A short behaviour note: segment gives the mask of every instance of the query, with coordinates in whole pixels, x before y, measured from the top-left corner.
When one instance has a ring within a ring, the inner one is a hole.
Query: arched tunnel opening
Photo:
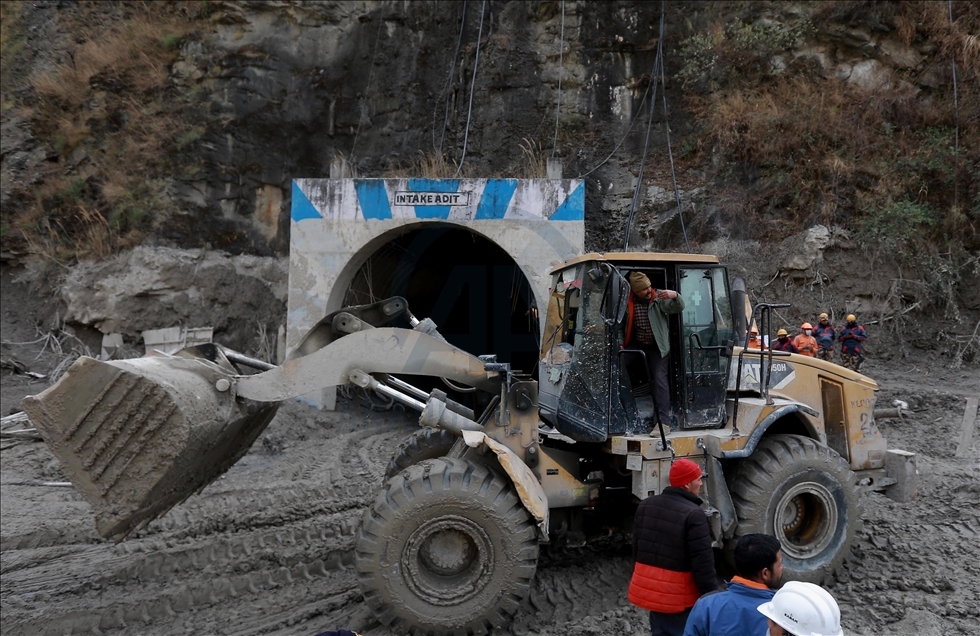
[[[538,313],[533,293],[524,274],[506,251],[485,237],[456,226],[427,225],[399,235],[378,248],[357,271],[346,293],[344,305],[366,304],[391,296],[405,296],[413,314],[420,319],[431,318],[447,341],[475,355],[494,354],[499,362],[509,362],[514,370],[535,375],[539,344]],[[442,384],[415,379],[413,383],[426,390]]]

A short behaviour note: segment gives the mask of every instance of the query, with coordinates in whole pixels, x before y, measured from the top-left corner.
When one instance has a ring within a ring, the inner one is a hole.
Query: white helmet
[[[840,624],[840,611],[837,602],[826,590],[816,584],[794,581],[789,581],[778,590],[770,602],[760,605],[757,610],[795,636],[844,636]]]

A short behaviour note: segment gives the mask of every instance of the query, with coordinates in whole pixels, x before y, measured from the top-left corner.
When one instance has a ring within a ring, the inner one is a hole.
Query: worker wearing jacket
[[[643,352],[652,384],[652,392],[658,420],[669,427],[670,399],[668,376],[669,360],[668,356],[670,349],[668,315],[681,312],[684,308],[684,301],[675,290],[654,290],[648,277],[640,271],[634,271],[628,276],[632,292],[627,302],[626,323],[624,339],[624,349]]]
[[[801,333],[794,338],[793,343],[797,349],[799,354],[811,357],[816,357],[818,348],[817,342],[812,333],[812,325],[805,321],[801,326]]]
[[[786,329],[779,329],[777,332],[777,338],[773,343],[772,350],[794,353],[798,353],[798,350],[789,337]]]
[[[669,475],[671,485],[660,494],[646,499],[640,503],[635,516],[633,534],[634,569],[629,588],[628,597],[631,603],[649,611],[653,636],[681,636],[690,610],[701,596],[717,589],[712,540],[706,515],[700,506],[702,502],[698,496],[702,484],[701,467],[687,459],[679,459],[673,463]]]
[[[734,563],[737,574],[731,581],[726,591],[705,596],[698,600],[687,621],[683,636],[761,636],[766,633],[767,621],[757,610],[760,605],[771,600],[780,582],[783,571],[781,545],[775,537],[761,534],[749,534],[741,536],[734,550]]]
[[[830,362],[834,346],[834,341],[836,337],[836,332],[834,327],[829,322],[829,317],[827,313],[820,313],[818,324],[815,328],[813,334],[817,341],[818,347],[817,357]]]
[[[857,372],[864,359],[863,352],[863,343],[867,340],[867,335],[864,327],[856,323],[856,316],[851,314],[846,317],[846,324],[841,330],[839,338],[841,345],[841,355],[842,365]]]

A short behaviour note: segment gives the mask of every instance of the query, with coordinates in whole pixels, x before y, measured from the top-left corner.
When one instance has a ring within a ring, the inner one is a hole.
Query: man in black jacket
[[[678,459],[672,465],[669,475],[671,485],[659,495],[645,499],[638,507],[634,521],[633,536],[634,571],[629,588],[629,602],[650,611],[652,636],[682,636],[688,615],[700,596],[718,589],[710,531],[705,513],[700,507],[702,502],[698,495],[702,486],[702,470],[697,464],[687,459]]]

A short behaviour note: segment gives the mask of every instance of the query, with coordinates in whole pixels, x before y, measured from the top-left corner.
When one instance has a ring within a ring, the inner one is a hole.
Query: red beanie
[[[674,487],[682,487],[694,481],[702,476],[702,470],[696,463],[690,460],[682,458],[674,462],[671,467],[669,473],[669,477],[670,485]]]

